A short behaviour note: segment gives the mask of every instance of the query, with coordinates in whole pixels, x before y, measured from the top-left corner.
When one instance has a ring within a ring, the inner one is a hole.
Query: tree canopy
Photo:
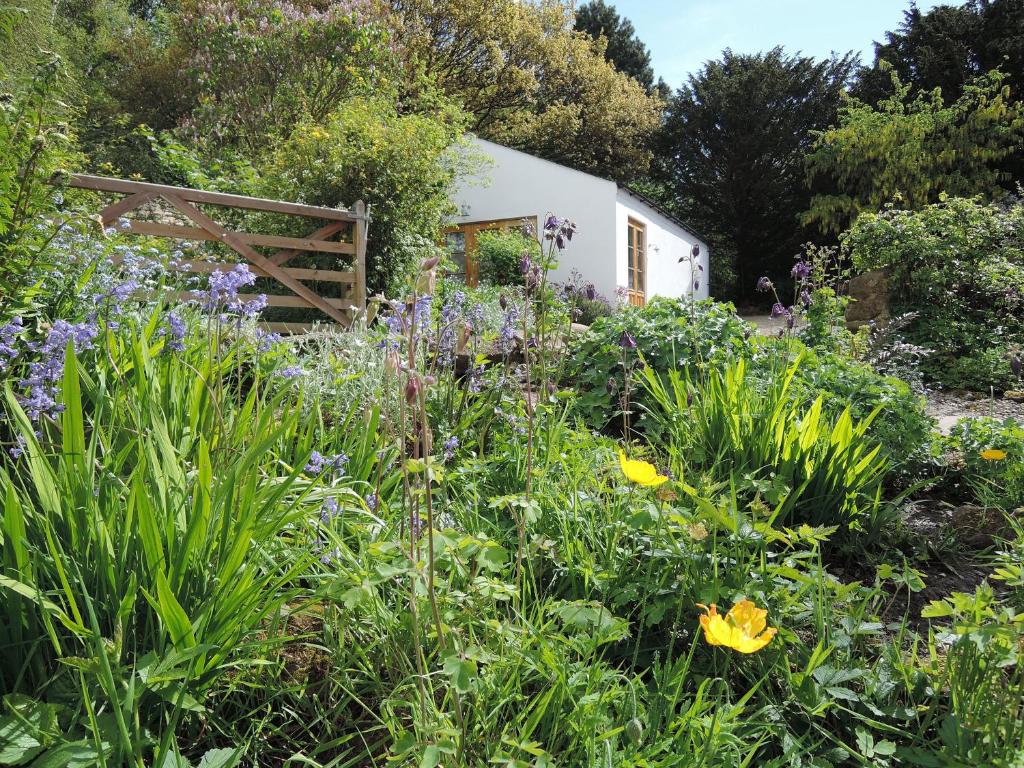
[[[849,56],[820,61],[774,49],[764,54],[745,55],[726,50],[720,60],[709,62],[670,99],[658,144],[658,172],[675,212],[711,237],[716,261],[730,259],[735,272],[737,296],[750,299],[757,276],[766,272],[787,272],[803,235],[797,218],[806,209],[810,194],[805,181],[804,156],[810,145],[810,131],[826,128],[836,116],[842,90],[853,70],[854,60]],[[722,274],[712,275],[717,289],[721,289]]]
[[[941,195],[998,197],[1004,191],[1000,183],[1009,180],[999,165],[1017,150],[1024,135],[1024,106],[1012,100],[1003,75],[994,71],[967,84],[959,98],[947,103],[939,90],[911,96],[911,87],[893,76],[895,94],[873,106],[849,97],[840,109],[838,124],[826,130],[813,132],[815,139],[807,160],[811,181],[824,180],[834,191],[814,195],[804,221],[838,233],[862,210],[877,211],[888,203],[912,210],[937,201]]]
[[[613,64],[617,70],[631,76],[651,93],[655,87],[654,72],[651,63],[651,52],[638,36],[632,22],[618,13],[615,6],[607,4],[602,0],[593,0],[582,5],[577,9],[575,19],[575,29],[585,33],[593,38],[606,40],[605,58]]]
[[[461,104],[471,117],[471,129],[481,136],[589,172],[625,181],[645,174],[650,163],[649,138],[657,127],[661,102],[647,94],[643,85],[605,60],[605,42],[573,29],[572,6],[559,0],[524,3],[517,0],[391,0],[392,24],[411,88],[436,87]]]

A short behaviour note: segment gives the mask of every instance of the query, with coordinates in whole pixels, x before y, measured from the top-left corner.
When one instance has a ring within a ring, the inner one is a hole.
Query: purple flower
[[[26,438],[22,435],[18,435],[16,439],[15,445],[8,449],[10,456],[15,460],[19,459],[24,453],[27,443]]]
[[[771,318],[778,318],[787,316],[791,313],[779,302],[773,304],[771,311]]]
[[[14,317],[11,321],[0,327],[0,371],[5,370],[10,362],[17,358],[18,352],[16,345],[19,338],[23,332],[23,321],[21,317]]]
[[[524,276],[528,275],[532,268],[532,262],[528,252],[522,252],[519,263],[520,274]]]
[[[339,514],[339,506],[337,500],[333,498],[327,498],[324,502],[321,508],[320,517],[322,524],[327,525]]]
[[[277,372],[280,377],[287,379],[293,379],[298,378],[304,375],[303,369],[298,365],[291,365],[280,369]]]
[[[443,447],[444,461],[450,461],[454,456],[459,444],[458,436],[453,435],[444,442]]]
[[[793,278],[799,281],[803,281],[809,277],[811,273],[811,266],[802,260],[798,260],[794,265],[791,271],[791,274]]]
[[[343,453],[336,454],[332,456],[325,456],[315,450],[311,454],[309,461],[304,467],[305,471],[311,474],[320,475],[328,471],[332,472],[336,475],[341,475],[350,459]]]
[[[503,322],[498,334],[497,347],[499,352],[504,355],[510,354],[514,346],[514,342],[516,326],[519,316],[519,310],[514,304],[506,300]]]
[[[27,394],[18,399],[28,415],[34,422],[44,414],[52,416],[64,410],[56,401],[58,386],[63,374],[65,350],[70,343],[76,352],[92,348],[99,330],[95,322],[69,323],[64,320],[56,320],[42,344],[29,346],[38,354],[38,359],[30,365],[26,376],[18,385],[28,390]]]
[[[588,301],[595,301],[598,295],[597,290],[593,283],[589,283],[583,288],[583,293],[585,297]]]
[[[198,292],[197,297],[206,311],[211,313],[220,311],[237,312],[250,316],[258,312],[265,305],[266,297],[258,298],[246,305],[239,297],[239,289],[254,284],[257,278],[245,264],[237,264],[234,268],[228,271],[215,270],[210,276],[207,290]]]
[[[341,557],[340,549],[335,548],[330,551],[320,556],[320,560],[324,565],[328,565]]]
[[[255,333],[257,344],[257,350],[261,353],[269,352],[275,344],[281,342],[282,338],[279,334],[265,331],[261,328],[257,328]]]
[[[166,349],[171,352],[180,352],[184,350],[185,346],[183,342],[187,330],[186,324],[182,318],[173,311],[170,311],[165,317],[165,324],[158,333],[162,336],[166,336],[168,338]]]
[[[627,330],[623,330],[620,336],[619,345],[622,349],[627,350],[635,349],[637,347],[637,343],[635,339]]]
[[[812,298],[810,293],[806,289],[800,292],[800,301],[805,308],[811,307],[812,302]]]
[[[378,509],[379,505],[379,501],[378,497],[375,493],[371,493],[364,496],[364,501],[367,507],[370,512],[374,512]]]
[[[758,281],[756,288],[758,292],[768,292],[773,290],[774,286],[771,280],[766,276],[762,276]]]

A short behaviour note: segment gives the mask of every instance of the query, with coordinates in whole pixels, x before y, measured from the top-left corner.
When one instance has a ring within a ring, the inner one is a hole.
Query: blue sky
[[[632,21],[640,37],[651,50],[656,77],[661,75],[674,90],[706,60],[716,58],[724,48],[745,53],[767,50],[781,43],[788,51],[823,57],[834,51],[843,53],[850,50],[861,53],[862,61],[870,62],[873,55],[873,41],[883,39],[885,31],[896,29],[910,0],[607,0]],[[916,5],[923,10],[942,4],[951,4],[954,0],[919,0]]]

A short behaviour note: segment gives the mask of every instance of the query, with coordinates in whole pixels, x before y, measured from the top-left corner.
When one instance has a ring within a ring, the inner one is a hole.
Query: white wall
[[[616,240],[615,200],[617,187],[614,183],[481,139],[473,139],[474,149],[494,160],[475,179],[461,180],[452,198],[462,214],[453,222],[459,224],[527,216],[537,219],[542,227],[546,213],[574,220],[579,230],[558,261],[560,266],[551,274],[554,280],[565,281],[575,268],[608,299],[614,301],[617,282],[615,248]]]
[[[681,264],[678,259],[689,256],[693,244],[699,244],[701,251],[698,261],[704,268],[703,274],[698,271],[699,289],[694,293],[695,299],[708,298],[709,250],[707,244],[679,225],[633,195],[627,189],[618,189],[615,210],[617,229],[622,235],[616,239],[616,280],[618,285],[625,286],[627,282],[628,257],[627,228],[629,218],[634,219],[646,225],[647,245],[647,280],[646,291],[648,299],[658,295],[676,298],[689,296],[691,283],[689,262],[685,259]]]
[[[547,213],[576,221],[578,231],[559,259],[558,268],[551,274],[555,281],[566,281],[575,268],[610,301],[615,301],[616,289],[627,285],[627,220],[631,217],[647,225],[647,298],[657,295],[676,297],[689,295],[689,266],[678,262],[698,242],[701,247],[700,259],[705,268],[696,298],[708,297],[708,248],[697,237],[612,182],[478,138],[473,138],[470,153],[490,159],[475,177],[460,180],[452,196],[460,214],[453,223],[460,224],[525,217],[536,219],[541,226]]]

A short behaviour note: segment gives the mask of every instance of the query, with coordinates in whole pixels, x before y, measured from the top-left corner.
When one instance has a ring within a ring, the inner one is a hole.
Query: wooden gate
[[[100,211],[99,216],[105,228],[124,218],[128,221],[125,231],[142,235],[220,242],[237,252],[257,276],[272,278],[291,291],[291,295],[267,295],[269,306],[317,309],[335,322],[348,325],[356,312],[364,310],[366,301],[365,270],[366,239],[369,217],[363,201],[356,202],[352,210],[337,209],[92,175],[74,174],[69,183],[71,187],[126,195]],[[198,204],[299,216],[328,222],[303,238],[228,230],[200,208]],[[282,266],[303,251],[351,256],[351,267],[346,270],[301,269]],[[195,226],[127,218],[127,214],[145,204],[162,199]],[[345,298],[324,298],[304,284],[303,280],[334,282],[347,286]],[[185,271],[211,274],[224,265],[195,258]],[[270,323],[273,330],[292,330],[293,323]],[[276,248],[276,253],[264,256],[252,246]],[[257,295],[239,295],[242,300],[254,300]],[[344,233],[346,240],[332,239]]]

